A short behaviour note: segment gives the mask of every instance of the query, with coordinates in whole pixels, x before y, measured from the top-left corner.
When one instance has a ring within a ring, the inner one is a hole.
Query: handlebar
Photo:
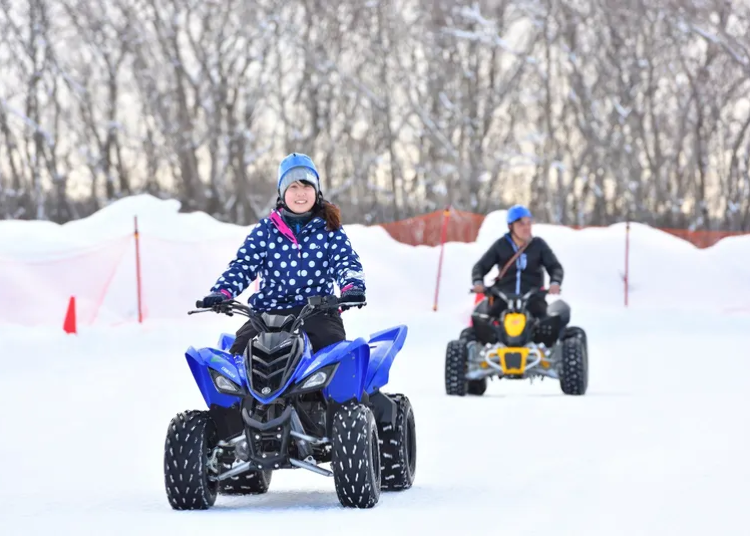
[[[548,289],[533,289],[525,294],[518,294],[512,293],[506,294],[493,287],[484,287],[484,295],[491,294],[502,299],[507,302],[520,299],[520,300],[525,301],[531,297],[537,295],[545,298],[549,292]],[[470,289],[469,293],[475,293],[474,289]]]
[[[261,318],[262,313],[238,301],[232,299],[228,299],[210,307],[206,307],[202,300],[197,300],[195,306],[199,309],[188,311],[187,315],[206,312],[214,312],[232,316],[236,313],[246,317],[261,331],[265,331],[265,324]],[[308,318],[314,315],[330,309],[337,309],[342,306],[362,307],[366,305],[366,302],[349,302],[345,300],[340,300],[337,296],[330,295],[328,296],[315,296],[308,298],[307,303],[300,312],[289,331],[293,331]]]

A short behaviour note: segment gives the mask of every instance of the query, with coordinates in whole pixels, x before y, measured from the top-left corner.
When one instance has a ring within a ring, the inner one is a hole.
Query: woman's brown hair
[[[338,231],[341,227],[341,213],[339,208],[325,200],[321,200],[320,207],[316,214],[326,221],[326,227],[328,231]]]

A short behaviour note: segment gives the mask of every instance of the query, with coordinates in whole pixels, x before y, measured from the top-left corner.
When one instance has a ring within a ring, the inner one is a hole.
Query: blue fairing
[[[389,372],[396,355],[402,348],[406,338],[408,330],[406,326],[402,325],[376,333],[372,335],[369,342],[370,356],[366,377],[365,385],[366,391],[370,394],[377,389],[381,388],[387,384],[389,379]]]
[[[316,371],[336,363],[340,363],[331,381],[323,391],[325,397],[340,403],[353,399],[361,401],[363,391],[371,394],[388,383],[390,369],[394,359],[403,346],[408,331],[406,326],[398,326],[372,335],[369,342],[362,338],[351,341],[343,341],[327,347],[312,355],[309,340],[304,333],[305,349],[296,371],[276,396],[265,398],[251,392],[252,397],[266,405],[285,393],[291,384],[300,384]],[[209,348],[196,349],[191,346],[186,353],[188,364],[207,406],[216,405],[228,408],[241,401],[240,397],[223,394],[217,391],[208,371],[209,366],[249,391],[243,359],[230,355],[228,351],[235,339],[234,335],[223,333],[218,340],[219,349]]]
[[[206,404],[209,408],[213,404],[224,407],[229,407],[236,403],[242,401],[240,397],[228,395],[218,392],[215,387],[208,371],[208,367],[212,368],[238,384],[246,387],[245,375],[240,373],[234,363],[232,356],[226,352],[210,348],[197,349],[190,347],[185,354],[188,364]]]
[[[297,382],[303,380],[316,371],[329,365],[339,362],[340,364],[329,385],[323,391],[325,397],[341,403],[354,398],[360,402],[364,387],[369,357],[369,348],[365,339],[359,338],[353,341],[343,341],[322,349],[315,355],[301,361],[293,378]]]

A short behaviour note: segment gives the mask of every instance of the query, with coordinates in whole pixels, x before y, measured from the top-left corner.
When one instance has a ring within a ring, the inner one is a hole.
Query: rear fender
[[[207,369],[212,368],[238,384],[246,388],[246,383],[234,363],[230,354],[211,348],[199,348],[189,347],[185,355],[190,369],[207,406],[215,404],[222,407],[229,407],[241,401],[240,397],[220,393],[215,387]]]
[[[372,335],[369,342],[370,356],[366,377],[365,388],[368,394],[386,385],[389,380],[389,371],[396,356],[403,346],[409,329],[404,324],[393,328],[376,333]]]
[[[361,401],[364,388],[370,352],[367,342],[362,337],[352,341],[343,341],[330,346],[319,351],[308,364],[304,363],[298,370],[294,377],[295,382],[299,383],[316,371],[333,364],[339,363],[337,370],[327,387],[323,391],[325,397],[339,403],[345,402],[354,398],[358,401]]]

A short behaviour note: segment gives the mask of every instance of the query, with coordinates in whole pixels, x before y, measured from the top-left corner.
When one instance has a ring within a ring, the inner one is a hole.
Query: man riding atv
[[[515,205],[508,210],[507,217],[509,232],[495,242],[472,268],[473,291],[477,293],[484,293],[483,277],[497,264],[501,271],[493,287],[506,293],[524,294],[532,290],[544,287],[543,267],[547,270],[550,280],[549,294],[559,294],[564,274],[563,268],[548,244],[541,237],[532,237],[532,213],[523,205]],[[528,308],[530,313],[537,318],[543,318],[547,311],[547,304],[543,297],[535,296],[529,299]],[[491,295],[488,315],[497,319],[507,307],[507,302]]]
[[[446,347],[445,380],[446,393],[450,395],[484,394],[489,378],[524,379],[547,377],[559,380],[563,393],[580,395],[586,392],[588,380],[588,360],[586,335],[583,329],[570,326],[570,307],[561,299],[548,305],[545,300],[546,294],[559,294],[563,276],[563,268],[547,243],[541,238],[531,236],[531,212],[525,207],[517,205],[508,210],[509,232],[495,242],[472,269],[473,292],[487,296],[475,305],[471,318],[472,325],[462,331],[458,340],[450,341]],[[496,264],[500,267],[500,273],[491,287],[484,287],[483,278]],[[544,268],[550,276],[550,288],[544,291]]]

